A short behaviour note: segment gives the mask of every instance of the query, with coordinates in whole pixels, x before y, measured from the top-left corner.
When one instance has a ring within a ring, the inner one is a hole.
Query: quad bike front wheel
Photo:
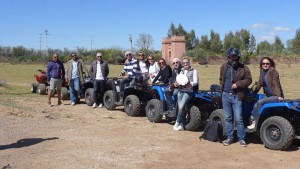
[[[36,93],[37,89],[37,84],[36,83],[32,83],[31,86],[31,93]]]
[[[294,139],[294,130],[292,126],[288,120],[282,117],[278,116],[274,116],[265,120],[262,124],[260,130],[260,136],[262,141],[266,147],[272,150],[286,150],[292,143]]]
[[[219,123],[221,123],[222,128],[223,138],[226,138],[227,134],[226,133],[225,118],[223,109],[217,109],[215,110],[211,113],[211,114],[209,118],[209,123],[213,123],[211,122],[216,121]]]
[[[114,110],[116,107],[115,101],[116,93],[116,92],[112,90],[109,90],[105,92],[103,98],[103,103],[106,108],[106,109],[110,110]]]
[[[92,88],[88,88],[85,93],[85,101],[88,106],[92,106],[95,101],[94,100],[94,89]]]

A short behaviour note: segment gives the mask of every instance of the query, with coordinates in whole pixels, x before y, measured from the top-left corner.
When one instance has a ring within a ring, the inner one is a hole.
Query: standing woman
[[[160,69],[158,64],[159,63],[155,62],[153,54],[151,54],[148,56],[148,60],[150,64],[149,69],[149,74],[150,80],[152,83],[154,79],[158,73]]]
[[[254,129],[256,126],[256,122],[259,118],[258,111],[260,110],[261,106],[267,103],[272,102],[282,101],[284,96],[283,93],[282,88],[280,83],[279,74],[275,68],[275,63],[272,59],[268,57],[265,57],[261,59],[260,64],[260,75],[258,84],[255,90],[256,94],[263,86],[263,89],[265,96],[263,99],[258,100],[254,106],[252,113],[253,118],[252,123],[251,125],[246,128],[250,129]]]

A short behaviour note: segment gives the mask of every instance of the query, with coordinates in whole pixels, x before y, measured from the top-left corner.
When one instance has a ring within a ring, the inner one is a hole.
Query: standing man
[[[59,57],[58,53],[54,53],[53,56],[53,60],[49,62],[48,66],[47,67],[47,81],[50,81],[50,85],[48,89],[48,104],[51,108],[51,94],[55,89],[56,87],[57,91],[58,101],[58,105],[60,105],[62,104],[61,99],[61,92],[62,82],[64,79],[65,75],[65,71],[63,63],[60,60],[59,62]]]
[[[104,91],[107,78],[107,77],[109,73],[109,68],[107,63],[103,61],[102,54],[103,53],[98,52],[96,55],[96,60],[92,62],[90,69],[91,79],[92,77],[94,89],[93,97],[94,103],[92,107],[95,108],[97,107],[97,102],[96,104],[98,94],[99,94],[100,100],[100,102],[99,107],[102,108],[103,98]]]
[[[241,58],[240,52],[238,48],[230,48],[227,52],[227,56],[228,62],[223,64],[220,69],[220,79],[219,77],[220,82],[222,97],[222,103],[225,117],[225,121],[227,134],[227,139],[223,143],[224,146],[227,146],[233,143],[233,116],[237,130],[237,134],[239,142],[242,147],[246,147],[247,145],[245,141],[245,130],[243,121],[242,110],[242,100],[246,92],[248,87],[252,82],[252,78],[251,73],[248,67],[243,64],[239,62],[240,56]]]
[[[67,66],[67,81],[69,85],[71,104],[73,107],[77,101],[80,100],[81,90],[81,86],[79,86],[83,83],[84,79],[83,74],[85,74],[85,72],[87,72],[83,62],[82,60],[78,58],[76,53],[71,53],[72,59],[68,61]]]

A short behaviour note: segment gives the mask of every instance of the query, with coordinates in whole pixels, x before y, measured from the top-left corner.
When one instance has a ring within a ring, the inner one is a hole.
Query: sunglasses
[[[72,55],[72,57],[75,57],[77,55]]]
[[[126,56],[131,56],[131,54],[127,54]]]
[[[173,62],[173,65],[176,64],[180,63],[178,62]]]
[[[154,60],[152,59],[148,58],[150,59],[147,60]]]
[[[183,62],[183,64],[188,64],[190,62]]]
[[[159,62],[159,64],[163,64],[165,62]]]
[[[270,65],[270,63],[262,63],[262,65]]]

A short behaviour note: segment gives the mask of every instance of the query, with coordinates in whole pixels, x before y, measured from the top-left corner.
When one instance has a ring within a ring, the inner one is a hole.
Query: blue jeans
[[[259,113],[261,108],[264,104],[272,102],[276,102],[278,98],[277,96],[272,96],[268,97],[266,96],[262,99],[258,100],[255,104],[253,108],[252,115],[255,121],[257,121],[260,115]]]
[[[167,105],[168,110],[172,110],[172,108],[174,108],[177,102],[177,99],[178,89],[174,89],[173,92],[168,89],[166,89],[165,92],[165,98]],[[172,95],[174,96],[174,100],[172,99]]]
[[[227,138],[229,139],[233,139],[233,122],[232,120],[234,115],[234,119],[237,130],[237,134],[239,141],[241,140],[245,140],[245,132],[242,114],[242,101],[239,101],[237,95],[233,94],[228,94],[230,93],[223,92],[222,95],[222,101],[225,118],[226,128],[227,134]]]
[[[182,126],[184,126],[185,118],[185,112],[183,111],[185,107],[189,101],[192,97],[192,92],[186,92],[178,91],[178,113],[176,121],[177,122]]]
[[[100,98],[99,99],[100,103],[103,103],[103,98],[105,89],[106,85],[105,87],[106,81],[104,80],[94,80],[93,85],[94,89],[93,96],[94,103],[96,103],[98,98],[98,93]]]
[[[128,78],[124,78],[120,83],[120,88],[121,92],[124,92],[125,86],[125,84],[128,85],[128,83],[130,87],[131,86],[134,84],[134,78],[132,78],[126,77]]]
[[[72,79],[71,78],[69,86],[70,96],[71,102],[74,102],[75,103],[77,99],[76,98],[77,96],[81,94],[81,90],[79,76],[78,78]]]

